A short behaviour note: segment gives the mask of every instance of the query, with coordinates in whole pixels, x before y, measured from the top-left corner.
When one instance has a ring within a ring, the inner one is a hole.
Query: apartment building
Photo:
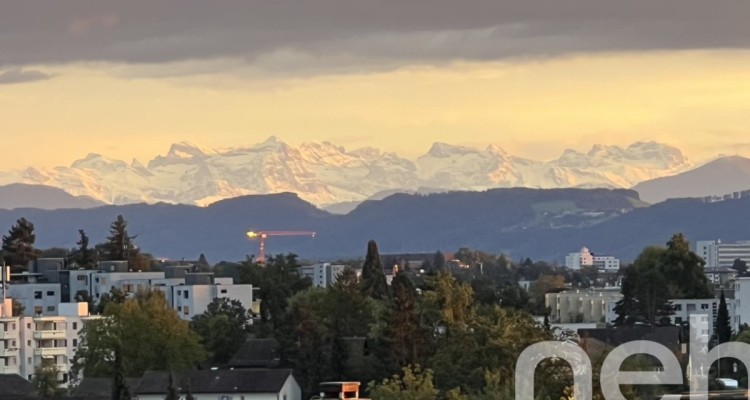
[[[254,302],[253,285],[234,285],[232,278],[216,278],[213,273],[194,273],[191,266],[167,266],[164,271],[142,272],[129,270],[126,261],[114,261],[102,262],[98,270],[61,270],[62,263],[52,259],[30,262],[30,272],[12,275],[11,283],[8,287],[7,294],[23,305],[25,315],[34,317],[59,315],[58,304],[74,302],[90,297],[94,305],[98,304],[102,297],[113,289],[117,289],[128,295],[133,295],[141,290],[155,289],[164,292],[168,302],[184,320],[191,320],[194,316],[204,313],[211,302],[217,298],[227,298],[240,301],[245,309],[258,311],[259,305]]]
[[[35,369],[46,360],[53,360],[58,370],[58,380],[64,388],[70,380],[71,364],[80,340],[79,334],[85,323],[89,321],[101,317],[88,315],[88,303],[62,303],[58,305],[58,315],[33,317],[27,316],[12,317],[12,298],[6,298],[0,308],[0,374],[17,374],[26,379],[32,380]]]
[[[565,259],[565,266],[570,269],[577,270],[587,266],[592,266],[603,272],[617,272],[620,268],[620,260],[612,256],[604,255],[597,255],[591,252],[587,247],[583,247],[579,252],[569,253]]]
[[[300,276],[310,278],[314,286],[319,287],[326,287],[335,283],[339,275],[343,272],[346,267],[345,265],[338,265],[327,263],[319,263],[313,265],[300,267],[299,272]]]
[[[724,242],[720,240],[712,240],[708,241],[697,241],[695,253],[705,260],[705,267],[710,268],[731,268],[736,259],[740,259],[746,262],[750,263],[750,241]]]
[[[699,334],[710,338],[713,336],[720,300],[716,298],[708,299],[676,299],[670,300],[675,309],[674,313],[670,318],[672,324],[678,325],[682,325],[689,322],[692,315],[705,315],[708,317],[707,322],[707,332],[699,332]],[[740,325],[740,316],[738,310],[738,305],[736,299],[725,299],[732,328],[735,333]]]
[[[615,304],[623,297],[618,288],[613,289],[593,290],[571,290],[558,293],[549,293],[545,295],[545,304],[551,311],[550,318],[550,322],[557,323],[612,323],[617,317],[614,308]]]

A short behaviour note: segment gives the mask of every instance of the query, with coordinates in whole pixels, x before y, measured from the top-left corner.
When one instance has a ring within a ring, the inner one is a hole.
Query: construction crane
[[[313,231],[248,231],[247,234],[248,238],[253,239],[259,239],[259,253],[256,259],[257,263],[265,263],[265,241],[267,237],[272,236],[310,236],[314,238],[317,233]]]

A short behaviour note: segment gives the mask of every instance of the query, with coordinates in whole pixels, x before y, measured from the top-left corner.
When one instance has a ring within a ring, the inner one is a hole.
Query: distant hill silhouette
[[[672,200],[649,206],[639,200],[636,192],[628,190],[588,189],[515,189],[492,189],[484,192],[458,192],[424,195],[397,194],[378,201],[365,202],[347,215],[336,215],[320,210],[290,193],[238,197],[203,207],[171,204],[108,206],[86,209],[41,210],[37,209],[0,210],[0,230],[7,229],[20,217],[26,217],[36,225],[38,247],[74,247],[78,229],[84,228],[93,243],[104,241],[110,224],[119,213],[126,217],[130,234],[138,234],[134,242],[147,252],[175,259],[194,259],[203,252],[211,262],[243,259],[250,254],[257,254],[257,243],[245,237],[246,230],[313,230],[319,233],[317,237],[273,237],[267,241],[267,255],[292,251],[305,258],[329,259],[364,256],[368,239],[376,239],[383,253],[433,252],[439,249],[450,251],[463,246],[494,252],[505,252],[515,259],[525,258],[563,261],[565,255],[586,245],[598,254],[608,253],[630,261],[648,244],[663,244],[676,232],[684,232],[690,240],[711,239],[737,240],[750,238],[746,221],[750,220],[750,198],[706,204],[698,199]]]
[[[739,156],[728,156],[717,159],[692,170],[668,177],[659,178],[642,182],[633,187],[640,195],[643,200],[652,203],[657,203],[670,198],[704,197],[709,196],[719,196],[750,189],[750,159]]]
[[[66,192],[61,189],[42,185],[22,184],[18,183],[0,186],[0,209],[29,208],[50,209],[73,208],[90,208],[104,205],[104,203],[87,196],[74,196]]]

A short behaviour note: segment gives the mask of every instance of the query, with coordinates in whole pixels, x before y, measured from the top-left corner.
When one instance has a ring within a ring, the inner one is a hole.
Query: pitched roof
[[[279,357],[278,353],[279,345],[276,339],[270,338],[268,339],[248,339],[229,362],[228,364],[230,367],[253,368],[259,367],[266,368],[279,365]]]
[[[83,379],[72,393],[72,396],[87,400],[107,400],[111,399],[112,393],[112,385],[113,379],[108,377],[106,378],[87,378],[89,377]],[[140,378],[127,378],[126,381],[131,393],[138,387]]]
[[[233,370],[210,370],[194,371],[182,374],[175,374],[175,382],[181,392],[186,392],[189,387],[191,393],[197,394],[228,393],[279,393],[292,371],[288,369],[235,369]],[[146,394],[165,394],[169,383],[169,373],[165,371],[147,371],[141,379],[138,388],[132,392],[139,395]]]
[[[10,398],[30,396],[33,392],[31,383],[20,376],[16,374],[2,374],[0,377],[0,394],[0,398]]]

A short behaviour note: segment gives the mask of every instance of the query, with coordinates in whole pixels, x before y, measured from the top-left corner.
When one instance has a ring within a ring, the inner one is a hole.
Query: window
[[[183,293],[184,294],[184,298],[187,299],[189,298],[189,293],[186,289]]]
[[[184,315],[188,315],[189,313],[189,307],[184,305],[183,310]]]
[[[181,306],[177,306],[177,311],[181,311],[182,309],[182,307]]]
[[[707,304],[701,304],[701,309],[706,310],[710,307],[708,307],[709,305]]]
[[[47,296],[54,296],[55,294],[55,292],[53,291],[47,291]]]
[[[42,299],[42,292],[40,291],[35,291],[34,294],[34,298],[37,299]]]
[[[72,345],[73,347],[77,347],[78,341],[77,343],[77,339],[73,339],[72,341]]]
[[[31,329],[31,323],[27,323],[27,329]]]
[[[682,322],[682,318],[680,317],[675,317],[675,324],[681,324]]]
[[[178,289],[177,294],[178,296],[182,294],[180,289],[179,291]]]
[[[77,322],[73,322],[72,324],[72,328],[75,330],[77,330]]]
[[[55,310],[55,306],[48,306],[47,309],[48,312],[54,312]]]
[[[675,307],[675,311],[681,311],[682,309],[682,305],[680,304],[676,304]]]
[[[224,294],[226,294],[227,293],[227,289],[221,289],[221,293]]]
[[[83,282],[87,281],[87,277],[84,275],[78,275],[77,278],[78,281],[85,281]]]
[[[35,306],[34,309],[35,314],[41,314],[43,310],[42,306]]]
[[[16,322],[12,323],[11,328],[12,331],[15,331],[16,329],[16,323],[14,323]]]

